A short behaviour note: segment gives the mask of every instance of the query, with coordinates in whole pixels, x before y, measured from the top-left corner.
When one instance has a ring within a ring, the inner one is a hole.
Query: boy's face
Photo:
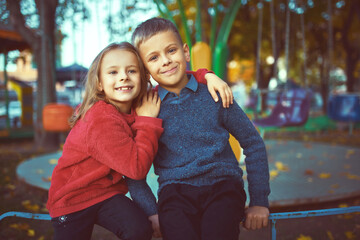
[[[188,79],[186,75],[186,62],[190,62],[190,53],[187,44],[181,45],[174,32],[169,31],[161,32],[151,37],[140,45],[139,48],[140,55],[147,69],[151,75],[158,84],[169,91],[179,94],[181,89],[186,86]]]

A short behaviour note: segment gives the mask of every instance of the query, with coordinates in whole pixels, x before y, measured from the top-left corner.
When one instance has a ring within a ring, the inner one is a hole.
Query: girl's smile
[[[133,100],[139,95],[141,88],[141,81],[139,65],[137,58],[135,54],[129,51],[121,49],[114,49],[107,53],[104,57],[101,64],[100,69],[100,80],[99,89],[103,91],[108,99],[112,101],[123,112],[129,113],[130,112]]]

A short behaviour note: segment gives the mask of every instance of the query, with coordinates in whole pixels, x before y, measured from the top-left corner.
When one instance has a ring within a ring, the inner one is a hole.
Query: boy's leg
[[[192,186],[180,184],[171,184],[163,188],[159,196],[159,218],[160,226],[163,237],[164,240],[200,240],[200,213],[198,210],[197,202],[198,188]]]
[[[152,237],[152,228],[151,223],[148,219],[146,215],[137,205],[124,195],[116,195],[111,198],[107,200],[105,200],[99,209],[98,214],[97,224],[107,229],[112,232],[122,240],[150,240]]]
[[[244,216],[244,211],[246,198],[246,194],[243,189],[242,184],[234,181],[224,181],[218,183],[213,186],[212,194],[205,203],[201,229],[202,231],[202,239],[211,240],[216,240],[220,239],[225,240],[238,240],[240,231],[239,225]]]
[[[53,217],[51,221],[54,229],[54,240],[61,240],[65,239],[74,240],[90,240],[95,222],[97,213],[97,207],[93,206],[86,209],[76,212],[62,216],[54,218]]]

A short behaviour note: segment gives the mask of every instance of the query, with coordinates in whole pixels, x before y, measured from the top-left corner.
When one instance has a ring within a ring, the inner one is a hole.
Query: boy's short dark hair
[[[138,25],[132,35],[132,44],[137,48],[145,41],[156,34],[162,32],[170,31],[174,32],[178,39],[182,46],[183,42],[177,28],[174,23],[173,23],[169,20],[162,18],[151,18]]]

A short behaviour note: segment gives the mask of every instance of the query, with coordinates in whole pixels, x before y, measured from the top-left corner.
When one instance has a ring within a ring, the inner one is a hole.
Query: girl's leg
[[[96,216],[96,208],[93,206],[88,208],[81,211],[62,216],[51,219],[54,230],[54,240],[61,240],[65,239],[70,240],[87,240],[91,239],[91,236]]]
[[[115,196],[103,202],[101,207],[98,212],[97,224],[107,229],[112,232],[122,240],[150,240],[152,237],[152,228],[151,223],[148,219],[144,212],[133,203],[130,199],[123,195],[115,195]]]

